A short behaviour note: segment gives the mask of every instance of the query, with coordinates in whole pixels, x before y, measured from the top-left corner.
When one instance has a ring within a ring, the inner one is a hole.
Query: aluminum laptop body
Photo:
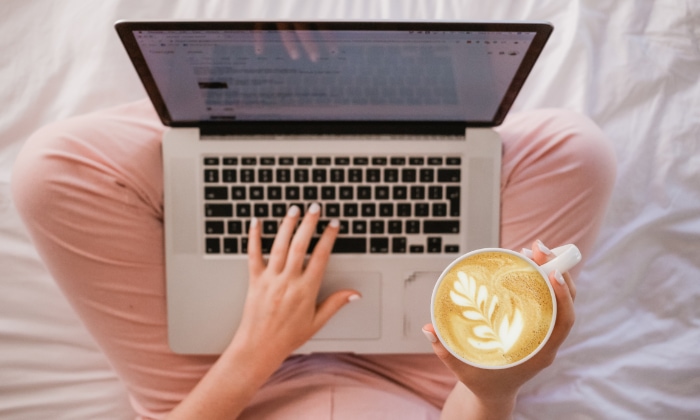
[[[354,288],[363,298],[347,305],[298,352],[416,353],[432,351],[420,330],[430,319],[430,295],[439,274],[458,255],[477,248],[499,245],[501,140],[493,128],[503,121],[553,28],[546,22],[228,22],[120,21],[115,27],[163,123],[169,127],[163,138],[166,286],[169,343],[174,352],[186,354],[218,354],[229,344],[239,322],[247,289],[246,230],[254,215],[263,223],[263,246],[269,248],[281,218],[292,203],[304,208],[314,201],[322,205],[322,224],[335,217],[341,220],[341,233],[328,265],[319,299],[340,288]]]

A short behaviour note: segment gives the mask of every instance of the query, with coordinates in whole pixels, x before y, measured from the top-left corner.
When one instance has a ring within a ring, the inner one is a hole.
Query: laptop
[[[115,26],[128,54],[166,129],[163,140],[167,320],[169,343],[174,352],[185,354],[219,354],[227,347],[239,323],[247,288],[247,230],[252,217],[257,217],[263,225],[263,251],[268,252],[282,217],[292,204],[304,209],[316,201],[322,209],[319,231],[334,217],[341,221],[341,231],[328,264],[319,299],[340,288],[356,288],[363,296],[345,307],[297,352],[418,353],[432,351],[420,330],[430,319],[430,295],[440,273],[456,257],[473,249],[499,245],[501,140],[492,128],[502,123],[553,29],[546,22],[419,22],[397,21],[246,22],[212,21],[119,21]]]

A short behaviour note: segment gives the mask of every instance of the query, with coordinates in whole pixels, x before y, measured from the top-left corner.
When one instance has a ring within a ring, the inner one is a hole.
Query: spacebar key
[[[367,253],[367,239],[363,237],[337,237],[332,252],[333,253]]]
[[[430,220],[425,220],[423,226],[423,233],[428,234],[453,233],[459,233],[459,220],[442,220],[438,221]]]

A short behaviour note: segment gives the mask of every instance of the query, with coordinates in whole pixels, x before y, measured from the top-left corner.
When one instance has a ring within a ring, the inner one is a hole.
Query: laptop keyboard
[[[271,156],[204,156],[203,163],[205,254],[245,254],[247,250],[247,233],[251,217],[257,217],[261,223],[263,252],[268,254],[280,223],[291,205],[297,205],[303,212],[314,201],[322,208],[316,236],[312,240],[310,251],[331,219],[340,219],[340,230],[333,253],[419,254],[428,253],[459,253],[461,157],[455,156],[357,156],[333,157]]]

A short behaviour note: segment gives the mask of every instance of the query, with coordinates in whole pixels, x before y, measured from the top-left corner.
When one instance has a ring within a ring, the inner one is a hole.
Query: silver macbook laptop
[[[346,306],[298,352],[410,353],[431,351],[420,330],[430,319],[430,295],[438,274],[457,256],[475,248],[498,246],[501,139],[491,128],[502,122],[553,29],[548,23],[401,22],[118,22],[115,27],[163,123],[169,127],[163,140],[166,271],[169,344],[175,352],[189,354],[219,354],[230,341],[239,322],[247,287],[247,228],[252,216],[259,218],[264,229],[263,248],[269,249],[281,218],[293,203],[305,209],[312,202],[321,203],[322,215],[319,232],[332,217],[341,220],[341,230],[325,275],[320,298],[339,288],[356,288],[364,297]]]

